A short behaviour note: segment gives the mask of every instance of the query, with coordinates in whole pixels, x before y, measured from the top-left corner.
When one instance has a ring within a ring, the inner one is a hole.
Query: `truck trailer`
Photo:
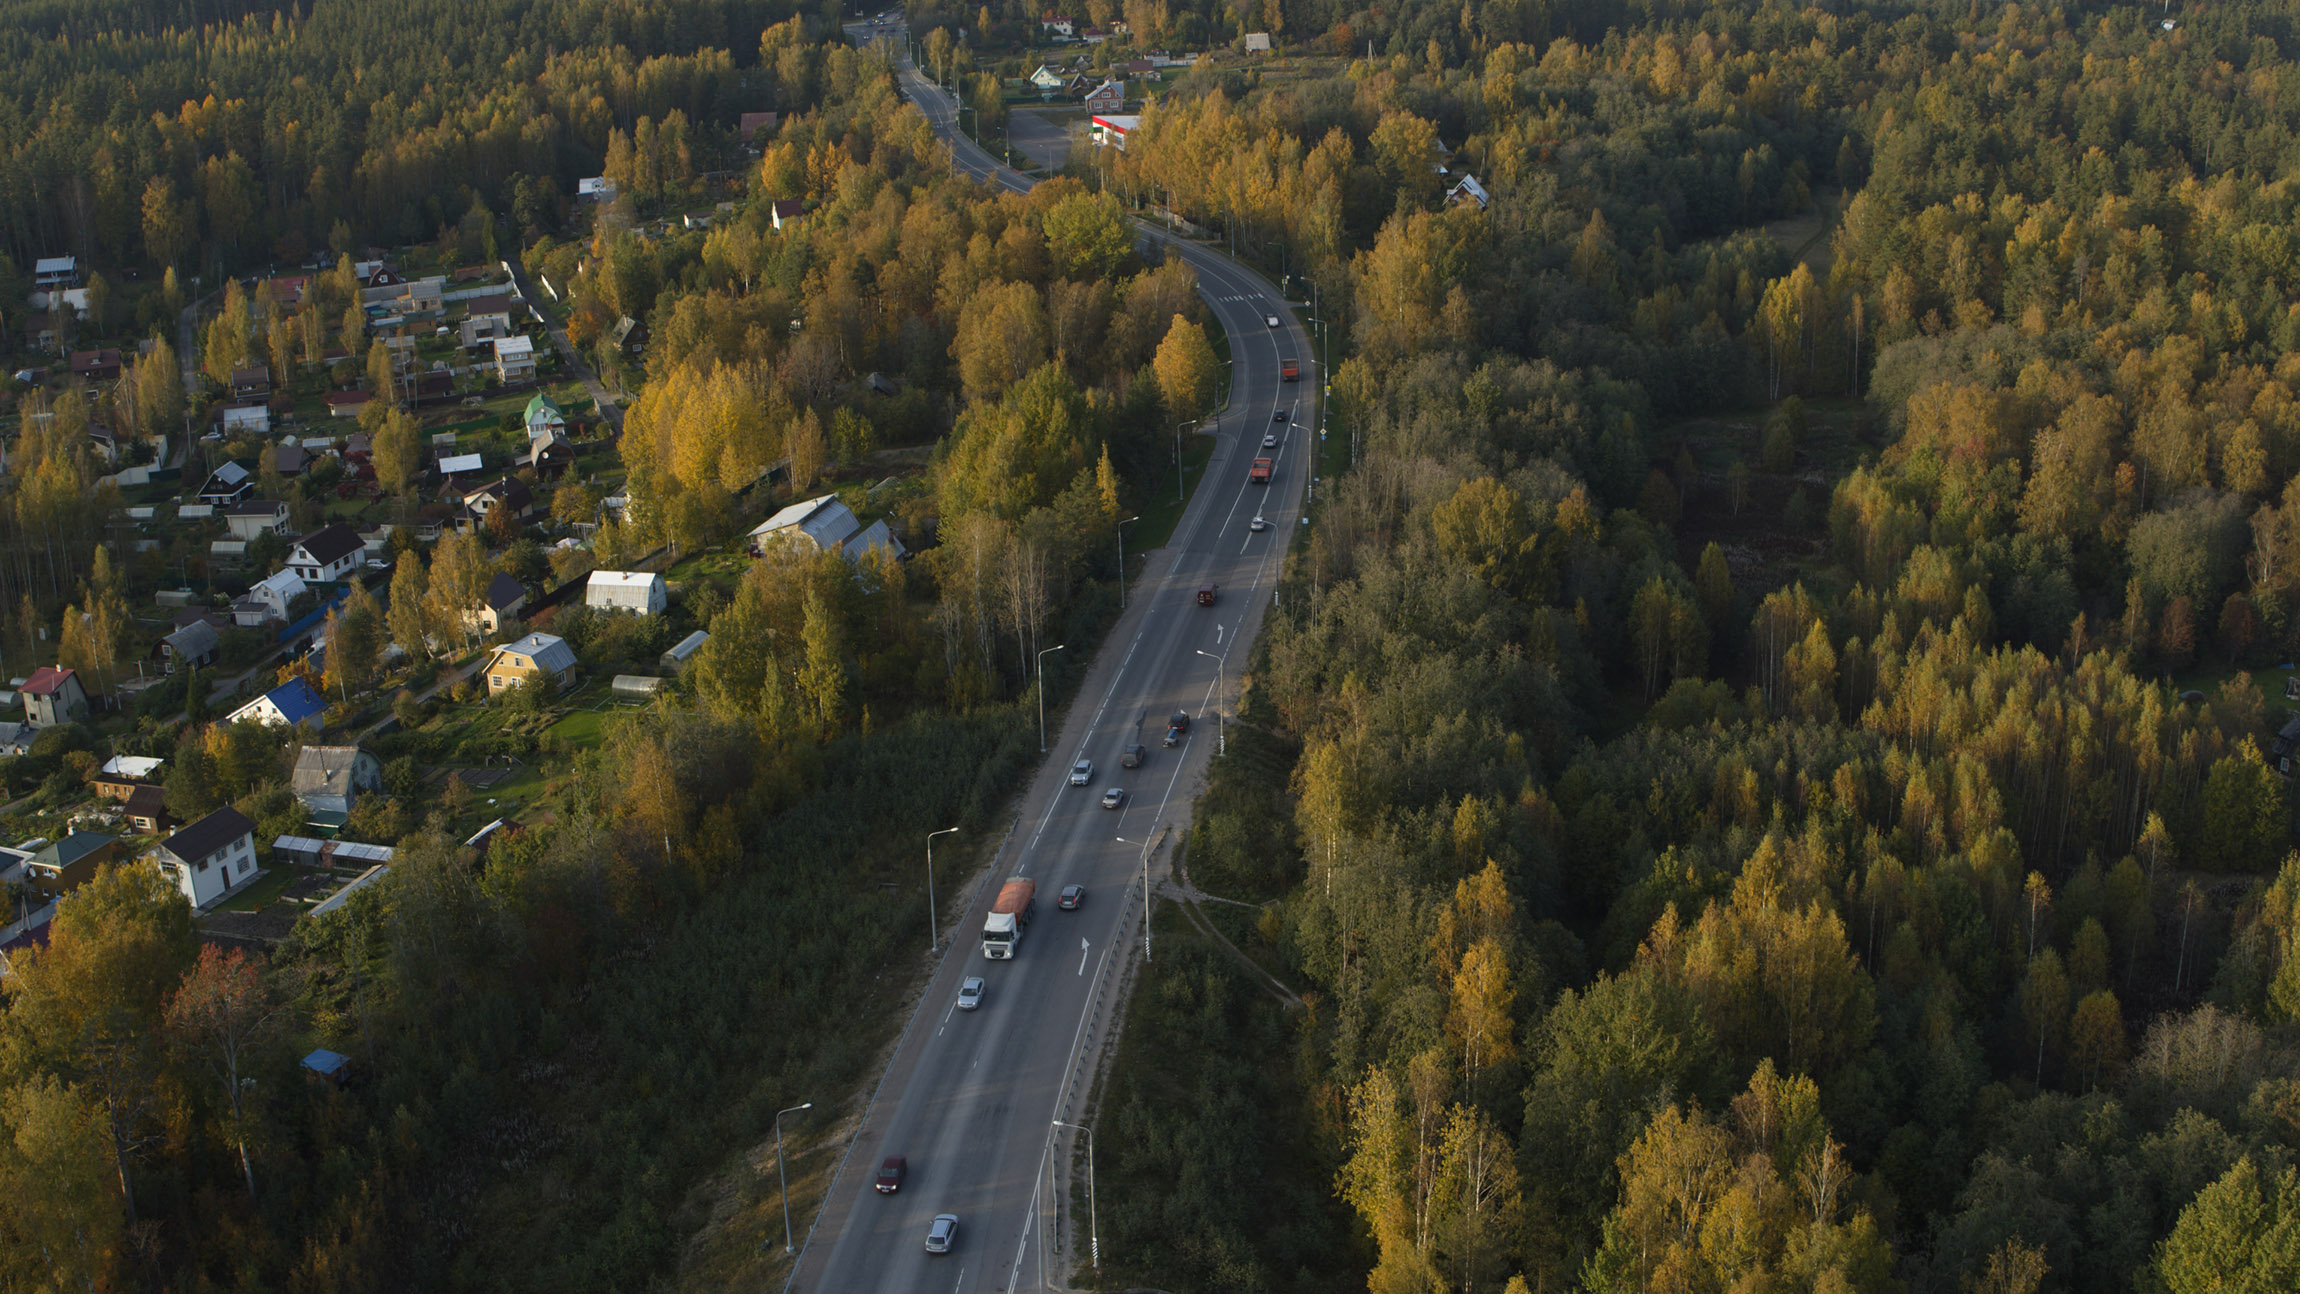
[[[1257,457],[1252,461],[1248,480],[1253,484],[1264,485],[1270,484],[1273,462],[1270,457]]]
[[[1298,380],[1299,374],[1298,360],[1294,358],[1283,358],[1281,362],[1281,378],[1283,382],[1294,382]]]
[[[1023,877],[1010,877],[1003,885],[986,921],[983,937],[983,954],[989,959],[1011,959],[1034,911],[1035,882]]]

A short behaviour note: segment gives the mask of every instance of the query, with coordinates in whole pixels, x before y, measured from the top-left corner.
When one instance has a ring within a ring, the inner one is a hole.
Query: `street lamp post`
[[[1057,646],[1043,650],[1037,653],[1035,672],[1036,672],[1039,709],[1039,724],[1041,732],[1041,754],[1046,753],[1046,744],[1043,685],[1043,659],[1044,655],[1064,649],[1067,644],[1058,644]]]
[[[1183,503],[1185,499],[1180,437],[1183,429],[1192,424],[1185,422],[1177,424],[1175,432],[1175,456],[1177,467],[1177,503]]]
[[[929,902],[930,954],[939,953],[938,934],[938,911],[934,898],[932,863],[932,841],[938,835],[956,833],[960,829],[956,826],[929,833],[926,839],[926,874]]]
[[[1118,561],[1118,582],[1121,595],[1121,610],[1127,606],[1123,549],[1123,526],[1137,521],[1141,518],[1137,516],[1120,520],[1116,525]]]
[[[778,1111],[774,1121],[777,1151],[778,1177],[781,1189],[783,1210],[786,1223],[786,1255],[795,1253],[788,1203],[787,1186],[787,1177],[784,1166],[782,1138],[780,1132],[780,1119],[783,1115],[810,1109],[812,1102]]]
[[[1219,655],[1199,649],[1195,654],[1214,660],[1217,666],[1216,708],[1218,724],[1218,754],[1226,754],[1226,728],[1225,723],[1226,689],[1225,685],[1226,653]]]
[[[1093,1265],[1099,1270],[1098,1218],[1095,1205],[1093,1134],[1091,1127],[1055,1119],[1052,1124],[1059,1127],[1068,1127],[1085,1133],[1088,1141],[1089,1177],[1090,1230]]]

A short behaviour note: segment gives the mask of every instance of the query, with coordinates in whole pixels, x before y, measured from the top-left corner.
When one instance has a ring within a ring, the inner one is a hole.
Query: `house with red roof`
[[[44,666],[36,670],[19,690],[25,706],[27,721],[32,727],[46,727],[75,721],[85,716],[88,710],[87,696],[74,671],[56,666]]]

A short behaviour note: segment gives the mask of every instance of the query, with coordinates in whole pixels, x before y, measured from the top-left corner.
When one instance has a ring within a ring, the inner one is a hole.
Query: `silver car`
[[[959,1220],[957,1214],[939,1214],[933,1219],[925,1244],[926,1252],[945,1255],[952,1249]]]
[[[962,981],[956,1004],[959,1009],[972,1011],[978,1008],[986,991],[986,980],[980,977],[968,977]]]
[[[1081,759],[1074,764],[1070,774],[1069,781],[1072,786],[1089,786],[1094,777],[1094,766],[1091,760]]]
[[[1105,809],[1118,809],[1125,803],[1127,793],[1123,788],[1111,787],[1106,790],[1101,798],[1101,807]]]

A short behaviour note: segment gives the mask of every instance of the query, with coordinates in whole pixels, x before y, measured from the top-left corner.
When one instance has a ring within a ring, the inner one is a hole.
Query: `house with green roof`
[[[565,433],[567,422],[564,413],[548,395],[539,391],[528,402],[525,412],[526,433],[531,441],[556,432]]]

